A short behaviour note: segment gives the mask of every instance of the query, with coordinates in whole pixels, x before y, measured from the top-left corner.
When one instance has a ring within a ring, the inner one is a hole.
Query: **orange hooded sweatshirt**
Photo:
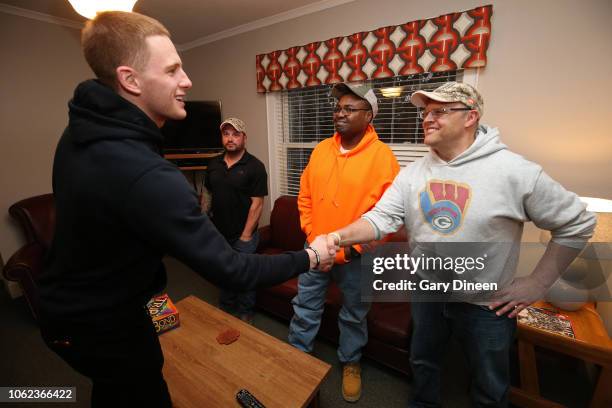
[[[399,171],[399,165],[390,148],[380,140],[374,128],[369,125],[364,136],[356,147],[345,153],[340,152],[341,138],[338,133],[320,142],[315,148],[301,177],[298,204],[301,226],[307,237],[309,244],[318,235],[331,232],[350,224],[374,206],[392,182]],[[336,257],[336,263],[345,263],[343,254],[341,250]]]

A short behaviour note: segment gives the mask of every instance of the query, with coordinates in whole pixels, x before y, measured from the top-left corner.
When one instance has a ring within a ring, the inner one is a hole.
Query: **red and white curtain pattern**
[[[486,52],[488,48],[491,31],[492,4],[461,12],[456,12],[425,20],[418,20],[395,26],[384,27],[368,32],[360,32],[344,37],[339,37],[257,55],[256,60],[257,91],[261,93],[343,82],[348,82],[413,74],[454,70],[464,68],[484,67],[487,62]]]

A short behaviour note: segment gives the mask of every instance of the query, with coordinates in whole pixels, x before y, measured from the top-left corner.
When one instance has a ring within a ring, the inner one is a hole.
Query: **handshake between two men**
[[[337,231],[317,236],[307,248],[311,262],[311,269],[316,269],[325,272],[329,271],[333,265],[336,254],[341,248],[341,236]],[[355,237],[350,240],[344,239],[343,245],[349,245],[360,242],[368,242],[375,239],[374,233],[365,220],[358,220],[344,229],[349,231],[349,228]]]
[[[336,253],[339,248],[334,245],[330,245],[328,235],[323,234],[316,237],[306,248],[306,252],[308,253],[310,261],[310,269],[314,269],[325,272],[329,271],[333,265]]]

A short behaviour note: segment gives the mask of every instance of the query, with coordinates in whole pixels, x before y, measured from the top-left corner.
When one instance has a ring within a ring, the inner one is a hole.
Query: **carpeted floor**
[[[0,365],[0,386],[77,386],[77,402],[62,405],[46,403],[44,407],[57,407],[64,406],[72,408],[89,407],[90,382],[75,372],[45,346],[23,298],[11,300],[6,292],[0,289],[0,308],[2,319],[0,334],[0,349],[3,353]],[[406,377],[367,359],[362,362],[363,395],[360,401],[354,404],[344,402],[340,394],[341,380],[341,369],[337,361],[335,345],[318,340],[313,355],[333,365],[332,372],[321,388],[320,404],[324,408],[338,407],[385,408],[406,407],[410,392],[410,382]],[[583,364],[545,353],[539,353],[539,363],[542,394],[569,407],[586,407],[593,385]],[[167,291],[174,301],[179,301],[189,295],[195,295],[213,305],[217,303],[218,290],[175,259],[167,259],[168,279]],[[447,353],[442,387],[444,407],[459,408],[471,406],[467,395],[468,381],[468,371],[459,348],[456,344],[452,344]],[[254,326],[286,342],[288,328],[287,323],[258,312],[254,319]],[[20,408],[41,407],[41,404],[29,404],[21,403],[13,405]],[[0,408],[12,406],[0,403]]]

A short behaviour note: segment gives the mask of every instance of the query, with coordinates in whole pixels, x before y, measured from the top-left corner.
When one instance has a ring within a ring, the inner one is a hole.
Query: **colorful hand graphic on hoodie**
[[[425,220],[430,226],[435,231],[442,234],[449,234],[453,233],[461,226],[471,198],[471,188],[467,185],[448,180],[443,181],[439,180],[430,180],[427,184],[427,189],[421,192],[419,196],[421,210]]]

